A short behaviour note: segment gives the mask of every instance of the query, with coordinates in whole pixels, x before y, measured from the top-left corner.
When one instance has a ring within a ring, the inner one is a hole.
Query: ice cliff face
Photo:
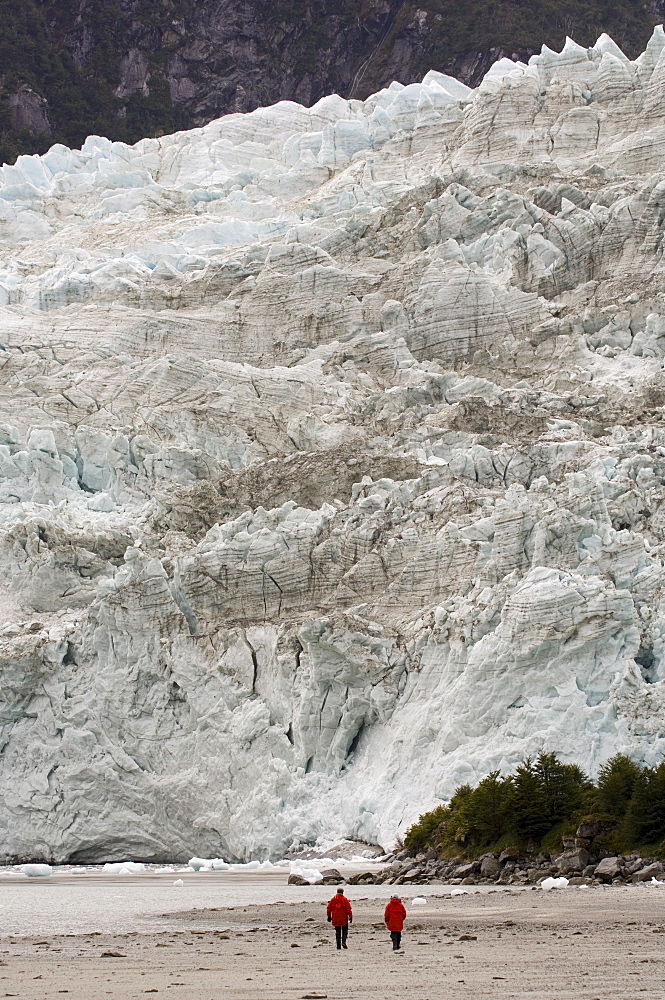
[[[665,296],[663,288],[665,34],[657,29],[645,53],[633,63],[604,35],[590,51],[569,42],[559,55],[546,49],[527,66],[501,61],[475,91],[432,71],[421,85],[393,86],[361,103],[329,96],[309,110],[289,102],[132,147],[91,138],[79,153],[60,147],[0,170],[0,488],[1,850],[7,858],[91,859],[277,855],[292,842],[344,835],[389,843],[398,831],[460,784],[547,748],[592,770],[618,749],[653,764],[665,750]]]

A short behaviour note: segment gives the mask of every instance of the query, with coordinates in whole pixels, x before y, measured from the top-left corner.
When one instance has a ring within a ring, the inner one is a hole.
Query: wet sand
[[[612,1000],[616,998],[665,997],[665,893],[656,886],[635,886],[556,891],[493,892],[456,897],[427,895],[427,907],[411,906],[404,936],[404,953],[393,954],[381,917],[389,888],[383,887],[381,898],[356,898],[348,951],[337,952],[322,901],[174,909],[148,915],[144,931],[6,936],[0,941],[0,997],[14,996],[34,1000],[66,996],[75,1000],[143,998],[158,993],[184,1000],[266,1000],[315,996],[336,1000],[404,998],[460,1000],[524,998],[531,1000]],[[147,884],[141,890],[147,898],[151,890]]]

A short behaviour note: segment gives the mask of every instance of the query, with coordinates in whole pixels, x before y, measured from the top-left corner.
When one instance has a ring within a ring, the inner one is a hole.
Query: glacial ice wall
[[[593,771],[617,750],[653,764],[665,751],[665,308],[663,242],[665,219],[665,34],[657,28],[644,54],[632,63],[606,35],[587,51],[569,40],[560,54],[545,49],[526,66],[501,60],[475,91],[433,71],[419,85],[393,85],[363,102],[327,97],[310,110],[288,102],[131,147],[91,137],[79,152],[59,147],[0,169],[0,857],[62,861],[275,856],[292,844],[343,836],[388,843],[423,810],[444,799],[455,786],[546,748]]]

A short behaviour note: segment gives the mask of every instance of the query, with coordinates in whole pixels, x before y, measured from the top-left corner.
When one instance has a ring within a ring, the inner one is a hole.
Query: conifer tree
[[[512,777],[501,778],[498,770],[492,772],[484,778],[465,800],[462,810],[463,818],[468,831],[468,839],[479,846],[489,846],[501,837],[505,830],[510,814],[513,789]]]
[[[513,818],[513,828],[516,836],[522,838],[531,845],[540,840],[551,826],[541,783],[532,759],[528,758],[517,767],[514,779]]]
[[[550,827],[569,816],[582,805],[585,791],[592,788],[588,779],[581,769],[575,765],[565,764],[559,761],[555,753],[545,753],[541,752],[538,757],[534,766],[534,770],[540,786],[543,805]]]
[[[665,762],[654,768],[642,768],[633,786],[632,795],[626,812],[625,831],[631,843],[657,844],[665,838]]]
[[[597,788],[594,798],[595,808],[601,812],[619,818],[624,816],[628,807],[636,783],[639,779],[642,769],[625,755],[617,754],[600,767]]]

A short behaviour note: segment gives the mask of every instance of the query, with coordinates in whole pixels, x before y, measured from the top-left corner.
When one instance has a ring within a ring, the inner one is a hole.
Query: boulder
[[[581,822],[578,827],[575,836],[589,841],[600,835],[610,832],[617,826],[617,821],[611,819],[593,818],[589,817]]]
[[[347,878],[346,883],[350,885],[369,884],[373,882],[375,877],[373,872],[362,872]]]
[[[308,880],[299,875],[295,874],[290,874],[288,880],[288,885],[297,885],[299,886],[310,885]]]
[[[632,878],[632,882],[640,882],[649,881],[653,878],[661,880],[665,870],[663,866],[660,862],[655,862],[644,867],[640,868],[637,872],[633,873]]]
[[[501,865],[498,859],[492,855],[488,855],[482,859],[480,867],[480,873],[482,877],[494,879],[501,873]]]
[[[594,871],[594,876],[604,881],[610,881],[619,875],[623,872],[623,859],[616,857],[609,857],[602,860],[596,867]]]
[[[427,876],[423,871],[417,870],[413,870],[413,871],[404,875],[400,875],[395,881],[399,884],[412,884],[416,883],[418,884],[426,880]]]
[[[514,862],[518,860],[519,856],[519,850],[515,848],[508,847],[503,850],[499,856],[499,861],[502,865],[508,862]]]
[[[455,877],[460,878],[464,878],[479,871],[480,869],[480,861],[474,861],[472,862],[460,865],[454,870]]]
[[[553,860],[559,873],[566,874],[569,872],[582,872],[585,867],[590,863],[591,857],[588,851],[583,848],[565,851],[558,857]]]
[[[329,868],[321,871],[322,878],[325,880],[335,878],[342,882],[343,878],[341,874],[338,869],[334,868]]]

